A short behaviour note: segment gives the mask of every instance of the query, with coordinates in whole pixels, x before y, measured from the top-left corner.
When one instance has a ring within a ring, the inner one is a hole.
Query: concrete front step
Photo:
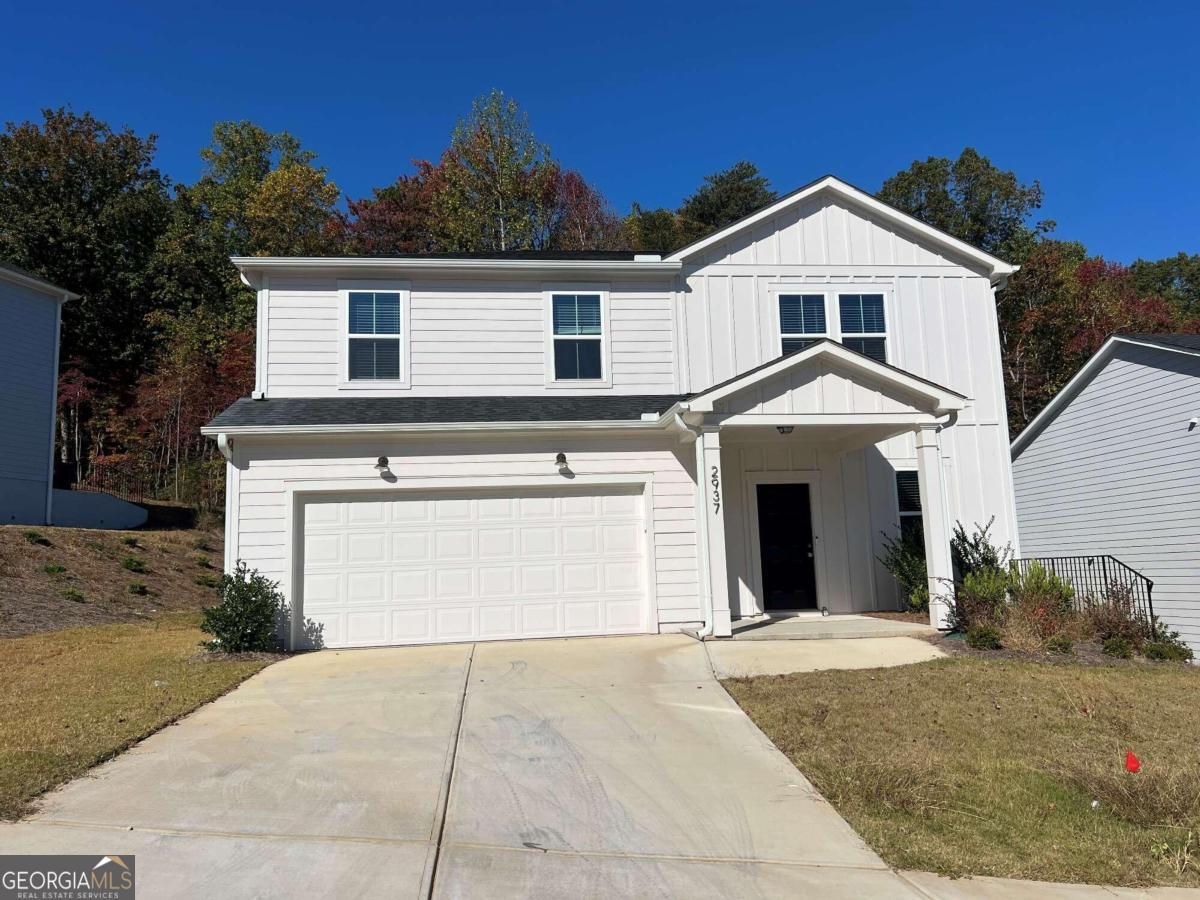
[[[809,616],[765,617],[740,619],[734,622],[732,640],[818,640],[895,637],[917,637],[936,634],[937,630],[928,625],[856,615]]]

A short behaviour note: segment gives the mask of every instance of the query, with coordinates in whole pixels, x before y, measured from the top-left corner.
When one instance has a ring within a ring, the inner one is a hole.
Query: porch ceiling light
[[[389,459],[385,456],[380,456],[374,466],[375,469],[381,472],[389,470]]]
[[[555,464],[560,472],[568,469],[568,461],[565,453],[561,452],[556,454]]]
[[[788,425],[781,425],[777,427],[777,431],[782,435],[790,434],[794,431],[794,426]]]

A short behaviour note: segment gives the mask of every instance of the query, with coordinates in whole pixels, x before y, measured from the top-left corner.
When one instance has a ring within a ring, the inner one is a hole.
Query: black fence
[[[1152,598],[1153,581],[1112,556],[1099,556],[1080,556],[1025,558],[1014,560],[1013,564],[1022,575],[1027,573],[1031,565],[1037,564],[1071,586],[1074,590],[1076,607],[1081,610],[1094,603],[1112,604],[1118,602],[1130,604],[1132,611],[1140,616],[1150,625],[1155,621]]]

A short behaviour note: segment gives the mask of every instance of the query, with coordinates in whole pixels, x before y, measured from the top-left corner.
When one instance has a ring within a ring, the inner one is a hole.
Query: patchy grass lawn
[[[838,671],[728,680],[723,683],[752,718],[882,857],[892,866],[957,875],[968,874],[1134,886],[1155,885],[1200,886],[1200,669],[1179,664],[1148,664],[1102,667],[959,657],[887,670]],[[1136,776],[1123,770],[1128,749],[1139,755],[1143,768]]]
[[[223,540],[219,530],[148,525],[138,530],[126,531],[0,525],[0,638],[68,628],[143,620],[163,611],[196,610],[216,603],[215,589],[223,559]]]
[[[0,640],[0,818],[14,818],[30,811],[30,802],[40,794],[80,774],[233,687],[270,663],[272,657],[232,659],[205,656],[197,643],[206,636],[198,630],[198,613],[169,613],[148,622],[88,627]]]

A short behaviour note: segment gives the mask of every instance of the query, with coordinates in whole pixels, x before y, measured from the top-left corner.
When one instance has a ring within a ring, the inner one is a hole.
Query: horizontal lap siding
[[[1200,650],[1200,430],[1188,430],[1188,420],[1200,411],[1200,358],[1150,348],[1125,346],[1084,386],[1053,421],[1027,445],[1013,464],[1023,555],[1034,556],[1110,554],[1154,580],[1155,612]]]
[[[52,435],[51,410],[56,391],[56,374],[53,370],[57,302],[43,294],[0,278],[0,384],[0,413],[6,426],[4,452],[0,456],[0,493],[8,495],[7,502],[0,496],[0,523],[15,520],[25,522],[44,521]]]
[[[410,361],[411,387],[398,391],[406,396],[490,395],[535,394],[546,392],[548,326],[543,285],[541,281],[410,281],[409,334],[402,339]],[[336,280],[273,279],[268,294],[267,395],[281,397],[380,395],[377,389],[339,386],[340,300]],[[660,284],[620,281],[609,284],[609,366],[613,393],[673,393],[676,385],[671,289],[669,280]]]
[[[653,472],[654,488],[652,500],[655,555],[658,563],[654,575],[660,624],[696,623],[700,616],[694,501],[696,486],[688,467],[689,453],[678,454],[672,444],[571,439],[451,444],[382,440],[368,444],[344,441],[315,444],[264,445],[239,447],[240,487],[236,502],[237,556],[269,577],[286,582],[289,538],[286,533],[285,482],[346,479],[348,487],[361,485],[364,474],[370,477],[375,458],[386,454],[402,488],[405,479],[467,477],[474,479],[501,476],[543,476],[552,472],[555,453],[565,452],[576,475]]]

